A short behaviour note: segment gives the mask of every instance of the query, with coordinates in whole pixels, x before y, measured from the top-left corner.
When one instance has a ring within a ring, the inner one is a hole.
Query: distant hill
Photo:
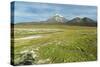
[[[97,22],[87,17],[81,18],[77,17],[65,23],[68,25],[73,25],[86,26],[97,26]]]

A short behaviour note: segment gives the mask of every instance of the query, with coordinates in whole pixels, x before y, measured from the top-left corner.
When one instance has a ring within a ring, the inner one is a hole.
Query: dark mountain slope
[[[73,25],[86,26],[97,26],[97,22],[87,17],[81,18],[77,17],[65,23],[68,25]]]

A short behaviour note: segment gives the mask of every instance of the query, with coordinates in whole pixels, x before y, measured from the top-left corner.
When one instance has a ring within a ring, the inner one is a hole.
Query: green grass
[[[23,30],[15,30],[14,32],[15,38],[27,37],[28,36],[41,34],[50,34],[56,32],[61,32],[59,31],[54,31],[56,30],[49,31],[45,30],[47,31],[37,30],[39,31],[33,31],[25,30],[21,29]]]
[[[91,27],[79,26],[75,26],[59,25],[15,25],[15,39],[18,38],[20,38],[33,35],[43,35],[44,37],[34,39],[22,40],[15,40],[14,43],[15,43],[14,46],[14,53],[15,59],[14,57],[15,64],[19,64],[19,62],[21,62],[22,57],[19,55],[17,55],[26,50],[28,50],[29,51],[34,50],[35,52],[37,56],[33,59],[35,59],[35,61],[31,63],[35,64],[33,63],[37,64],[48,63],[59,63],[72,62],[89,61],[93,61],[97,59],[97,34],[96,27]],[[52,30],[48,31],[47,30],[45,31],[28,31],[31,29],[57,29],[57,31]],[[21,29],[25,28],[23,29],[30,29],[28,30],[21,31],[16,30],[17,28]],[[36,50],[34,49],[38,48],[38,50]],[[47,61],[45,60],[50,59]],[[42,62],[39,61],[43,60],[42,61]]]

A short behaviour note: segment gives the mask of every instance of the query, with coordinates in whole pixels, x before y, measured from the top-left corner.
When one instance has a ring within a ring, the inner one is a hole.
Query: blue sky
[[[88,17],[95,20],[97,19],[97,7],[93,6],[86,6],[74,5],[70,5],[66,4],[68,5],[64,4],[53,4],[39,3],[27,2],[15,1],[14,4],[15,2],[14,9],[14,21],[15,23],[22,22],[27,22],[38,21],[42,21],[46,20],[56,14],[58,14],[63,15],[66,19],[70,19],[69,20],[78,16],[79,17]]]

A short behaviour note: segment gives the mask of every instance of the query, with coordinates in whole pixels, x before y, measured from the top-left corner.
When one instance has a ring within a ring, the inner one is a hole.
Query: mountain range
[[[86,17],[80,18],[81,17],[76,17],[70,20],[67,19],[63,16],[59,14],[55,14],[55,15],[49,18],[45,21],[34,22],[30,22],[26,23],[28,22],[24,23],[24,24],[30,24],[28,23],[35,24],[61,24],[72,25],[85,26],[97,26],[97,22],[90,18]],[[19,24],[23,24],[23,23],[17,23]]]
[[[66,19],[64,16],[57,14],[53,16],[46,21],[46,22],[55,23],[55,22],[58,23],[64,23],[68,25],[73,25],[86,26],[96,26],[97,24],[95,20],[94,22],[94,20],[87,17],[79,18],[81,17],[76,17],[70,20]]]

